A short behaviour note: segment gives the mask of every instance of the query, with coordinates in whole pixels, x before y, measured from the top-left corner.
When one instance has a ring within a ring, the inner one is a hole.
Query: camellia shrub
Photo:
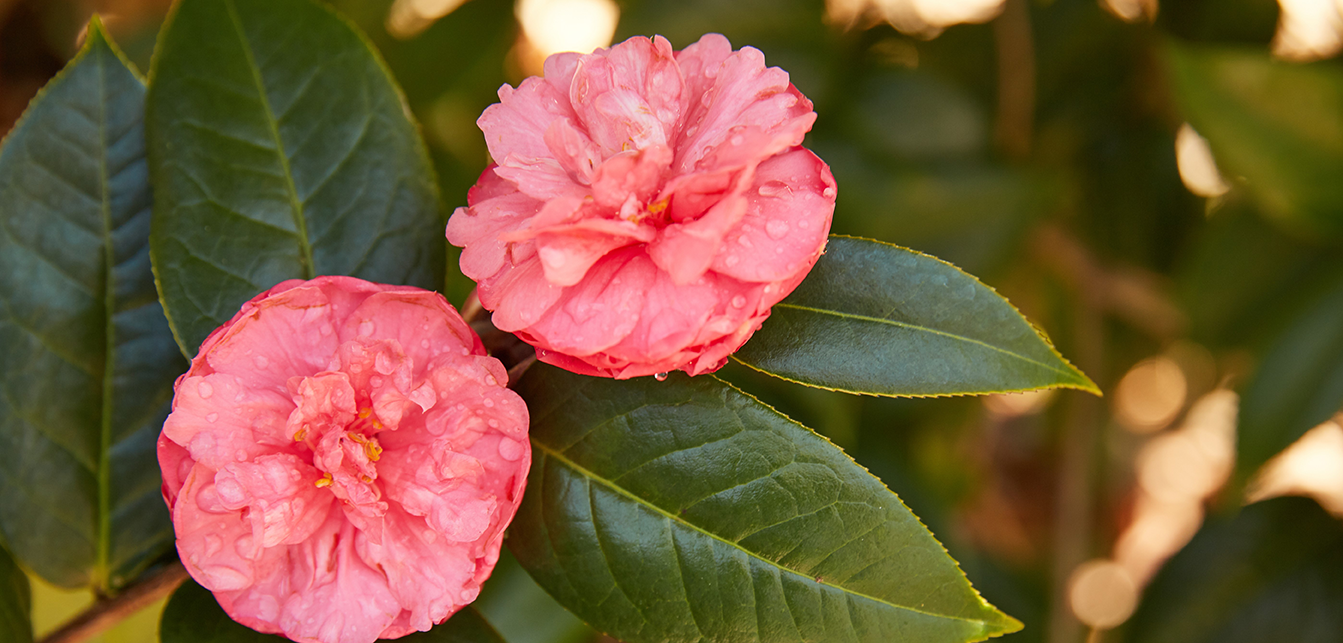
[[[945,396],[1095,386],[1001,296],[952,264],[883,241],[828,235],[839,186],[824,160],[802,145],[817,115],[810,101],[756,49],[712,33],[691,44],[639,36],[595,52],[552,55],[542,75],[502,89],[478,122],[492,161],[469,193],[440,195],[427,152],[400,91],[367,41],[337,14],[308,0],[180,0],[164,26],[146,81],[93,19],[79,54],[33,103],[0,149],[0,357],[7,394],[0,401],[0,537],[21,566],[58,587],[91,587],[110,604],[182,582],[163,613],[162,641],[256,641],[262,632],[305,642],[500,640],[471,606],[506,547],[542,589],[593,628],[622,641],[978,641],[1022,627],[982,599],[944,548],[892,491],[829,441],[712,374],[731,360],[799,385],[874,396]],[[462,248],[460,270],[478,286],[458,312],[442,295],[449,243]],[[466,204],[448,217],[442,202]]]

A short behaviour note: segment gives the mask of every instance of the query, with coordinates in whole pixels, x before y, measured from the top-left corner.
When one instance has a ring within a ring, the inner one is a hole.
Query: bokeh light
[[[1205,197],[1218,197],[1226,193],[1229,188],[1219,171],[1207,140],[1197,133],[1189,124],[1185,122],[1178,130],[1175,143],[1178,169],[1182,182],[1194,194]]]
[[[1049,389],[1025,392],[1001,394],[985,396],[982,400],[986,409],[994,415],[1003,418],[1011,418],[1035,414],[1044,410],[1055,397],[1055,390]]]
[[[1169,357],[1159,356],[1141,361],[1129,370],[1121,380],[1115,392],[1114,401],[1116,418],[1126,428],[1137,433],[1148,433],[1165,427],[1176,417],[1183,406],[1187,395],[1187,383],[1179,364]]]
[[[1100,0],[1101,6],[1114,15],[1127,22],[1134,23],[1142,21],[1150,22],[1155,20],[1159,7],[1159,0]]]
[[[611,44],[619,19],[620,11],[614,0],[518,0],[514,9],[526,40],[519,54],[519,61],[525,72],[531,75],[539,75],[545,58],[556,53],[572,51],[586,53]]]
[[[1343,47],[1343,0],[1279,0],[1281,11],[1279,23],[1272,45],[1274,54],[1285,59],[1302,62],[1326,58],[1336,55]]]
[[[1070,578],[1068,587],[1069,605],[1080,622],[1097,629],[1109,629],[1123,623],[1134,612],[1139,595],[1137,586],[1125,568],[1111,560],[1091,560],[1076,568]]]
[[[399,39],[408,39],[422,32],[439,19],[449,14],[463,4],[467,0],[396,0],[389,10],[385,25],[389,34]]]
[[[1314,498],[1325,510],[1343,517],[1343,428],[1335,421],[1329,421],[1312,429],[1264,466],[1252,484],[1247,495],[1250,502],[1286,495],[1306,496]]]
[[[827,16],[831,22],[850,26],[869,21],[885,21],[901,31],[915,36],[927,38],[935,37],[947,27],[957,24],[986,22],[997,16],[1002,10],[1003,0],[826,0]]]

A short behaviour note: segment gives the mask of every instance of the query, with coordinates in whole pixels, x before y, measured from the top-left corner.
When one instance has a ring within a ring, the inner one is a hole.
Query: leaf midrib
[[[718,542],[736,549],[768,565],[804,578],[810,578],[810,576],[776,562],[771,561],[743,547],[737,543],[727,540],[661,508],[639,497],[608,479],[598,475],[568,458],[561,453],[542,443],[534,437],[529,438],[533,446],[588,479],[596,482],[644,507],[652,510],[674,523],[688,527]],[[984,627],[986,632],[991,629],[991,623],[987,620],[967,618],[924,611],[912,607],[900,605],[822,580],[816,580],[817,584],[835,589],[845,594],[869,600],[899,610],[931,617],[978,624]]]
[[[107,167],[107,95],[105,57],[100,55],[95,59],[99,83],[98,104],[99,108],[98,131],[98,167],[101,196],[100,211],[103,227],[105,341],[102,380],[102,401],[100,428],[100,451],[98,465],[98,531],[95,562],[95,581],[104,591],[111,588],[109,561],[111,544],[111,481],[112,415],[115,390],[115,354],[116,338],[114,317],[116,308],[115,260],[111,206],[111,190]]]
[[[304,279],[311,279],[316,276],[311,246],[306,228],[306,221],[302,203],[298,196],[297,189],[275,115],[268,98],[258,64],[244,30],[233,0],[225,0],[224,3],[246,59],[247,65],[263,109],[268,131],[271,136],[282,171],[290,208],[296,228],[296,235],[300,251],[300,260]]]
[[[980,346],[1041,367],[1055,373],[1063,375],[1072,380],[1076,380],[1076,374],[1044,362],[1039,361],[1000,347],[972,338],[920,325],[888,319],[838,311],[816,308],[782,302],[775,304],[775,308],[788,308],[843,318],[888,325],[904,328],[918,332],[924,332]]]

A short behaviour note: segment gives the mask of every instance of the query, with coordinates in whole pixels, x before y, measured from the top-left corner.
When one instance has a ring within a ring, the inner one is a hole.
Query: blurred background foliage
[[[635,35],[663,34],[679,49],[711,31],[760,49],[815,103],[819,118],[807,144],[831,165],[840,187],[833,232],[878,238],[949,259],[1006,295],[1104,389],[1104,400],[1073,392],[970,398],[893,400],[798,388],[732,363],[726,378],[831,438],[896,491],[946,545],[987,599],[1027,624],[1011,641],[1336,641],[1343,637],[1343,429],[1332,420],[1343,401],[1343,73],[1338,60],[1343,2],[1318,0],[329,0],[369,35],[398,79],[431,147],[447,207],[457,207],[489,159],[474,121],[501,85],[538,73],[546,52],[600,46]],[[94,10],[141,69],[146,69],[169,0],[0,0],[0,132],[7,131],[35,93],[75,51],[81,27]],[[480,601],[481,612],[513,643],[595,640],[595,634],[549,599],[506,553]],[[32,596],[39,634],[93,599],[38,583]],[[106,643],[153,640],[153,610],[102,636]],[[446,296],[461,304],[471,284],[450,269]]]

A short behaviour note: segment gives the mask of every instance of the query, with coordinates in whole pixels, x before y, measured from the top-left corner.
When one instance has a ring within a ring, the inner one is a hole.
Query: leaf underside
[[[33,103],[0,151],[0,378],[0,529],[14,556],[47,581],[67,588],[92,584],[105,592],[124,584],[172,542],[171,526],[161,495],[154,443],[169,406],[174,378],[185,369],[155,294],[147,247],[151,207],[143,138],[144,86],[94,21],[82,50]]]
[[[748,366],[802,384],[841,391],[886,396],[932,396],[978,394],[1062,387],[1098,392],[1094,383],[1060,356],[1047,339],[1002,297],[953,265],[920,253],[868,239],[834,236],[812,271],[790,296],[774,307],[770,317],[735,357]]]
[[[351,275],[376,282],[439,288],[444,274],[444,218],[429,158],[399,91],[374,52],[353,28],[327,9],[307,0],[182,0],[171,15],[154,56],[146,119],[155,207],[151,246],[163,302],[183,352],[191,355],[210,332],[233,316],[244,302],[280,281],[329,274]]]
[[[508,547],[545,590],[591,625],[623,641],[975,641],[1019,629],[1021,625],[983,601],[939,543],[893,493],[825,439],[715,378],[674,375],[663,383],[650,378],[621,381],[579,376],[538,364],[528,371],[518,387],[532,414],[533,463],[526,496],[509,533]]]

